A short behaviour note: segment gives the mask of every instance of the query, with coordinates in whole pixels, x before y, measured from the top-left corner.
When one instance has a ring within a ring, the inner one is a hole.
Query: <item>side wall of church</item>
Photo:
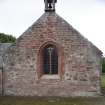
[[[2,93],[2,71],[1,73],[2,70],[0,68],[0,96]]]
[[[90,83],[91,81],[91,86],[93,89],[93,91],[97,91],[99,93],[101,90],[101,81],[102,67],[102,57],[100,53],[97,49],[98,48],[96,48],[91,44],[93,43],[89,43],[88,48],[88,55],[87,59],[88,57],[87,62],[87,71],[89,75]]]
[[[3,85],[2,87],[3,83],[3,55],[9,46],[11,46],[11,43],[0,43],[0,95],[4,94],[2,93],[3,91]]]

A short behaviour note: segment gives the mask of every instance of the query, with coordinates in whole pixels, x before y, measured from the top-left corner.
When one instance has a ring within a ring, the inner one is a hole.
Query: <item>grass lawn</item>
[[[100,97],[94,98],[88,97],[90,98],[84,98],[80,97],[74,98],[40,98],[36,97],[38,98],[32,97],[14,97],[6,96],[2,97],[1,95],[0,100],[0,105],[105,105],[105,97]],[[102,85],[103,93],[105,93],[105,75],[103,75],[102,78]]]
[[[8,97],[4,96],[6,97],[0,97],[0,105],[105,105],[105,97],[93,98],[78,98],[80,97],[76,98],[61,98],[63,99],[59,98],[40,98],[28,97],[30,98],[26,97]]]

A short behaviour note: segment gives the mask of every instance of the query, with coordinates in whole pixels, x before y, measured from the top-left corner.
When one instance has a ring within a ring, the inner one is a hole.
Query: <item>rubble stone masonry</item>
[[[90,42],[85,38],[69,24],[54,12],[46,12],[27,30],[18,38],[16,44],[9,47],[4,56],[3,55],[4,63],[4,94],[6,95],[27,96],[58,96],[62,97],[77,96],[95,96],[100,94],[101,92],[100,88],[101,60],[102,52],[97,48]],[[58,75],[45,75],[42,73],[41,60],[41,53],[43,46],[47,45],[48,44],[52,44],[56,46],[58,50],[58,57],[59,61],[58,66]],[[0,71],[0,78],[1,76],[1,69]]]

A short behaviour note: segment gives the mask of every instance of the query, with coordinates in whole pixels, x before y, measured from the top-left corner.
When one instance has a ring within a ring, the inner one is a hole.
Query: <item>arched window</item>
[[[43,79],[53,79],[57,78],[58,80],[58,78],[62,79],[64,72],[64,57],[63,48],[57,43],[50,41],[49,41],[45,43],[40,47],[38,54],[37,65],[37,70],[36,68],[38,76],[39,80],[40,78]]]
[[[43,50],[42,55],[43,60],[42,63],[43,73],[46,74],[58,74],[58,52],[56,46],[55,46],[51,44],[47,45],[46,45]]]

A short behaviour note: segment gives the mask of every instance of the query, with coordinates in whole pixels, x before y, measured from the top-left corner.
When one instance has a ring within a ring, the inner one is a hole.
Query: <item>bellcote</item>
[[[57,0],[44,0],[45,4],[45,12],[54,12],[55,10],[55,2],[56,4]]]

